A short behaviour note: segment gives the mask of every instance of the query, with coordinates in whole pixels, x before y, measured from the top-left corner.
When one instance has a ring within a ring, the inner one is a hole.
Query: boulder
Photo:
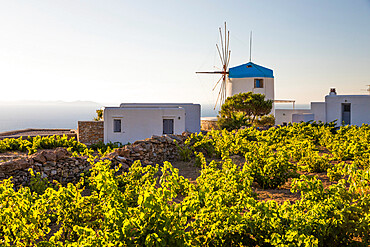
[[[42,152],[38,152],[30,156],[31,160],[32,158],[34,162],[43,164],[44,163],[46,162],[46,159],[44,155],[45,151],[40,151]]]
[[[53,152],[55,151],[49,150],[47,151],[45,151],[44,156],[47,161],[56,161],[57,159],[56,153]]]
[[[69,152],[68,152],[66,148],[62,148],[60,147],[54,150],[54,154],[56,155],[56,160],[60,160],[65,159],[71,157],[72,154]]]
[[[22,170],[30,167],[30,163],[25,159],[19,158],[20,159],[10,160],[12,161],[3,162],[0,166],[0,172],[7,173],[14,172],[12,171],[18,170]]]
[[[119,148],[115,150],[115,153],[119,154],[118,155],[118,156],[125,157],[129,158],[130,156],[130,150],[125,148]]]

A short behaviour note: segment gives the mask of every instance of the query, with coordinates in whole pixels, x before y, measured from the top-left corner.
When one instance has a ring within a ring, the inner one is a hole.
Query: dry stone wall
[[[177,135],[153,136],[141,141],[137,141],[130,145],[127,145],[122,148],[117,149],[112,153],[107,156],[110,158],[116,158],[130,161],[141,160],[141,163],[145,165],[157,164],[163,163],[163,161],[173,161],[179,159],[178,149],[175,143],[175,140],[179,146],[183,146],[184,141],[190,136],[190,133],[185,132],[181,135]]]
[[[201,123],[201,130],[207,131],[214,130],[212,129],[217,130],[219,129],[219,127],[217,124],[217,121],[215,120],[203,120],[202,118]]]
[[[63,184],[71,182],[77,182],[80,178],[80,174],[87,171],[92,167],[87,157],[72,157],[72,154],[64,148],[58,148],[54,150],[43,150],[29,156],[18,158],[0,163],[0,180],[12,177],[15,187],[29,185],[31,176],[28,170],[33,169],[34,173],[38,172],[50,181],[56,180]],[[119,172],[127,171],[135,160],[141,160],[143,165],[161,164],[164,161],[173,161],[178,159],[178,149],[174,141],[176,141],[181,147],[190,133],[184,133],[181,135],[173,135],[157,136],[133,143],[122,148],[116,149],[101,160],[110,160],[113,168],[121,163],[121,168]]]
[[[104,121],[78,121],[78,126],[77,133],[78,141],[84,144],[89,145],[104,141]]]
[[[34,173],[39,172],[44,177],[46,177],[49,181],[56,180],[64,184],[70,182],[74,182],[78,180],[80,174],[90,169],[92,167],[85,157],[71,157],[72,155],[64,148],[58,148],[54,150],[43,150],[24,158],[20,158],[0,163],[0,180],[11,177],[13,177],[13,183],[17,186],[22,185],[24,186],[29,184],[31,176],[28,170],[33,169]]]

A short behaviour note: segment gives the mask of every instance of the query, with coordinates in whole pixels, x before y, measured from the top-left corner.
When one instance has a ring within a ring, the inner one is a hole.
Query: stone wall
[[[64,148],[58,148],[54,150],[43,150],[31,155],[0,163],[0,181],[13,176],[13,181],[16,187],[20,185],[24,186],[29,184],[31,176],[28,169],[32,168],[34,173],[38,172],[50,181],[56,180],[63,184],[70,182],[78,182],[81,173],[85,172],[91,168],[91,164],[87,160],[88,157],[71,157],[71,154]],[[112,163],[112,167],[121,164],[122,166],[120,172],[127,171],[135,160],[141,160],[143,165],[149,165],[160,164],[164,161],[173,161],[178,159],[178,149],[174,141],[182,147],[184,142],[191,133],[184,133],[181,135],[176,135],[154,136],[141,141],[137,141],[131,145],[127,145],[122,148],[116,149],[101,160],[109,159]]]
[[[56,180],[64,184],[70,182],[74,182],[78,180],[80,174],[90,169],[91,166],[86,157],[71,157],[71,154],[64,148],[58,148],[54,150],[43,150],[27,157],[7,161],[0,164],[0,180],[13,176],[13,180],[12,180],[16,187],[20,185],[24,186],[29,184],[31,176],[28,170],[33,169],[34,173],[39,172],[41,173],[42,177],[46,177],[50,181]]]
[[[78,126],[77,133],[78,141],[87,145],[95,144],[96,143],[100,142],[104,142],[104,121],[78,121]]]
[[[141,160],[142,164],[146,165],[157,164],[163,163],[163,161],[173,161],[178,159],[178,149],[175,143],[175,140],[179,146],[183,146],[184,141],[190,136],[190,133],[185,132],[181,135],[177,135],[153,136],[141,141],[137,141],[130,145],[127,145],[122,148],[117,149],[112,153],[107,156],[113,158],[117,158],[123,160],[127,160],[130,162],[137,160]]]
[[[201,130],[208,131],[209,131],[213,129],[218,130],[219,128],[217,124],[217,120],[206,120],[202,119],[201,122]]]

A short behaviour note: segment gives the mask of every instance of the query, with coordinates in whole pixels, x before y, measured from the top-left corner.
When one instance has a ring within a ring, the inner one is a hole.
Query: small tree
[[[94,117],[94,121],[99,121],[103,120],[103,110],[102,109],[98,109],[97,111],[96,109],[97,117]]]
[[[231,97],[228,97],[225,102],[222,106],[219,115],[218,124],[221,129],[225,128],[229,130],[233,129],[237,129],[243,126],[248,126],[254,124],[256,119],[258,120],[261,117],[271,112],[273,101],[271,100],[265,100],[265,95],[261,94],[253,94],[251,91],[246,93],[240,93]]]

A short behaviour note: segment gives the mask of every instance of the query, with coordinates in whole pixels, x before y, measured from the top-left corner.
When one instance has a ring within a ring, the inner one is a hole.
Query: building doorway
[[[163,134],[173,134],[174,132],[174,119],[163,119]]]
[[[350,125],[351,123],[351,104],[349,103],[342,103],[342,123],[345,125]]]

